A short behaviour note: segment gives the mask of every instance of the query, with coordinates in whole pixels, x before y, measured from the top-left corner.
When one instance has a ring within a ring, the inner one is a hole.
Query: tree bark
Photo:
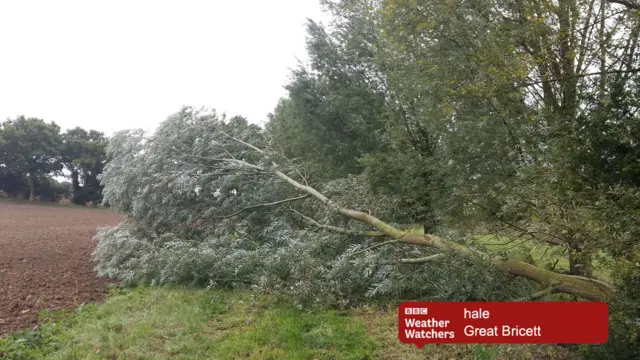
[[[73,166],[71,170],[72,188],[73,192],[72,197],[72,203],[80,205],[86,205],[86,200],[83,191],[82,187],[80,187],[79,182],[79,174],[78,170]]]
[[[33,202],[35,199],[35,174],[31,173],[29,173],[29,201]]]
[[[80,188],[79,183],[79,175],[78,171],[74,168],[72,168],[71,174],[72,184],[72,188],[75,196],[77,190]]]

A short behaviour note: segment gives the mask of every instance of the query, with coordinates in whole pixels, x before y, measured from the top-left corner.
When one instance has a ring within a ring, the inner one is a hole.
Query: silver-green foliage
[[[115,228],[100,230],[97,236],[98,244],[95,254],[98,274],[132,283],[163,284],[186,284],[204,286],[252,287],[260,291],[291,296],[302,304],[347,305],[369,298],[498,299],[519,296],[531,285],[527,282],[510,282],[517,285],[504,288],[505,276],[473,260],[449,256],[432,263],[416,265],[397,264],[397,259],[422,257],[430,254],[428,249],[406,246],[382,246],[370,251],[365,249],[385,240],[378,237],[364,237],[329,232],[316,227],[298,214],[305,214],[320,223],[358,230],[372,230],[332,212],[322,204],[310,198],[267,206],[255,206],[298,196],[290,186],[262,170],[274,167],[303,183],[307,181],[290,164],[296,163],[277,154],[277,147],[260,128],[249,124],[242,118],[225,119],[210,111],[185,108],[165,121],[153,135],[147,138],[139,131],[122,132],[115,135],[107,150],[111,158],[103,177],[105,201],[127,215],[127,220]],[[313,184],[318,190],[341,204],[373,213],[392,222],[399,211],[397,198],[372,195],[362,176],[350,176],[323,184]],[[243,141],[264,149],[264,153],[254,151],[238,142]]]

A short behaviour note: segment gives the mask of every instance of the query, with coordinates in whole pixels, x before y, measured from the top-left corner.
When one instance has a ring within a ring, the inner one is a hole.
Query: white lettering
[[[541,326],[536,326],[527,328],[513,327],[506,325],[502,325],[502,336],[513,336],[532,337],[536,337],[541,336]]]
[[[439,327],[443,328],[448,326],[450,321],[451,320],[438,320],[431,318],[433,319],[423,320],[417,320],[412,318],[410,319],[405,319],[405,323],[407,327]]]
[[[467,325],[464,329],[464,334],[467,336],[478,336],[482,337],[493,336],[498,336],[498,328],[497,326],[488,328],[476,328],[471,325]]]
[[[405,329],[405,335],[407,339],[454,339],[456,334],[452,331],[438,331],[433,329],[426,331],[422,330]]]
[[[482,308],[475,310],[469,310],[465,308],[464,309],[464,318],[467,319],[467,318],[472,319],[489,319],[490,314],[488,310],[483,310]]]

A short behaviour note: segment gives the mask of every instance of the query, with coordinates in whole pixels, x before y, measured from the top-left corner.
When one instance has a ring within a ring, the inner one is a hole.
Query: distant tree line
[[[26,198],[32,201],[37,198],[43,201],[55,201],[71,197],[72,203],[85,205],[89,202],[98,203],[102,202],[102,186],[99,179],[106,161],[106,150],[107,139],[103,133],[78,127],[62,132],[60,127],[52,121],[48,123],[41,119],[20,116],[0,123],[0,191],[11,197]],[[69,181],[60,182],[55,178],[65,176]]]

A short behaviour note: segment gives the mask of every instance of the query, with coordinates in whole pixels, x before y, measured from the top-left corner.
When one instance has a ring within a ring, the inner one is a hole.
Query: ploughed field
[[[0,201],[0,336],[16,330],[33,327],[37,324],[39,311],[46,310],[74,308],[83,303],[99,301],[105,297],[107,281],[96,276],[91,254],[95,247],[95,243],[92,239],[98,227],[117,225],[123,219],[121,215],[107,210],[49,205],[25,204]]]

